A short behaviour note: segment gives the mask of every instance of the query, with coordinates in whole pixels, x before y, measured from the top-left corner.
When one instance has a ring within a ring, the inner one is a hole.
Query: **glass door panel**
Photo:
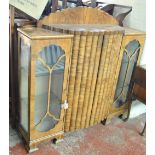
[[[119,107],[123,105],[126,101],[128,95],[129,87],[132,75],[132,74],[137,63],[138,55],[139,55],[140,45],[138,41],[134,40],[130,42],[128,43],[130,44],[126,45],[122,60],[121,67],[117,84],[114,101],[114,105],[115,107]]]
[[[62,96],[63,82],[64,75],[65,61],[65,54],[61,47],[55,45],[51,45],[49,46],[44,48],[39,54],[36,64],[36,70],[35,77],[36,75],[35,92],[35,127],[37,131],[44,132],[48,131],[51,129],[55,127],[55,126],[59,121],[61,113],[61,107],[62,99],[61,101]]]

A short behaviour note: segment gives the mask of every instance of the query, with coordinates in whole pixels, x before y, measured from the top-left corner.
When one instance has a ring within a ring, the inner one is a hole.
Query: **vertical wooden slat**
[[[109,87],[108,83],[110,80],[110,75],[109,77],[110,71],[110,69],[113,63],[113,60],[112,62],[115,53],[114,50],[113,45],[114,47],[113,42],[113,41],[115,37],[115,35],[111,33],[111,34],[113,37],[111,50],[108,46],[108,50],[110,50],[110,54],[109,57],[104,56],[102,57],[104,58],[99,61],[104,62],[102,78],[100,91],[98,97],[98,101],[96,110],[95,115],[94,123],[92,124],[96,124],[101,121],[99,119],[99,114],[102,104],[104,104],[104,102],[102,102],[102,98],[103,94],[107,92],[108,91],[108,87]],[[107,54],[102,53],[105,55]],[[107,67],[104,66],[108,65],[107,66]],[[108,52],[107,53],[108,55]]]
[[[99,120],[102,120],[108,116],[108,114],[110,107],[111,103],[110,102],[112,101],[109,101],[111,95],[110,94],[114,92],[112,91],[116,92],[115,91],[114,89],[113,91],[114,79],[116,71],[116,67],[118,62],[119,52],[121,41],[121,37],[118,33],[114,36],[113,49],[113,54],[114,52],[113,57],[112,64],[113,64],[110,70],[111,70],[109,75],[106,76],[110,76],[107,78],[109,79],[107,85],[106,84],[107,90],[108,91],[104,92],[102,99],[103,104],[104,102],[103,106],[100,111],[99,118],[100,116]]]
[[[104,89],[103,93],[100,99],[100,102],[104,105],[104,109],[105,111],[107,107],[106,106],[108,99],[109,95],[108,97],[108,93],[112,86],[109,84],[113,83],[111,81],[111,79],[113,76],[111,72],[112,72],[112,68],[114,65],[115,55],[117,55],[117,51],[116,53],[115,48],[118,46],[115,43],[115,39],[117,39],[117,32],[113,32],[112,35],[113,35],[113,39],[111,49],[109,58],[106,60],[108,60],[107,65],[107,69],[106,69],[104,77],[102,83],[102,87],[105,87],[102,89]],[[100,118],[100,112],[102,107],[101,105],[100,110],[98,107],[97,115],[95,119],[95,123],[97,123],[101,121]],[[106,115],[106,113],[103,114]]]
[[[107,91],[107,84],[109,80],[108,77],[109,79],[108,74],[109,70],[109,66],[113,64],[109,64],[110,62],[111,55],[113,58],[112,48],[111,44],[108,44],[107,49],[105,63],[104,67],[104,71],[102,79],[102,83],[101,92],[99,98],[99,102],[98,100],[99,108],[98,106],[95,118],[95,123],[96,123],[100,120],[98,120],[100,117],[100,112],[103,107],[104,107],[105,110],[105,101],[104,103],[102,99],[105,98],[105,94]],[[111,37],[112,37],[112,45],[113,43],[113,35],[112,33],[108,35]],[[102,96],[101,94],[102,92]]]
[[[109,114],[114,100],[115,90],[116,88],[119,75],[120,67],[121,67],[121,63],[123,55],[123,52],[121,52],[121,45],[123,34],[122,32],[119,32],[115,42],[116,42],[117,46],[117,49],[116,50],[117,54],[116,61],[113,67],[116,66],[115,69],[114,71],[113,69],[113,73],[115,76],[113,78],[112,88],[109,94],[109,98],[108,101],[109,103],[107,104],[108,108],[106,109],[108,109],[107,113]]]
[[[113,37],[114,36],[110,35],[108,44],[108,48],[106,52],[107,52],[106,55],[106,60],[105,57],[105,52],[103,49],[102,52],[100,60],[98,75],[96,86],[95,90],[95,94],[93,104],[91,116],[90,121],[90,123],[91,127],[94,123],[96,110],[97,110],[97,105],[99,94],[101,88],[102,78],[103,71],[107,69],[106,67],[108,67],[108,63],[110,56],[112,43]],[[104,42],[104,46],[106,46],[106,43],[108,42]],[[104,67],[104,63],[106,63],[105,65]]]
[[[78,55],[78,59],[76,71],[76,76],[75,85],[74,94],[73,101],[72,106],[73,104],[72,111],[71,122],[70,131],[76,130],[75,129],[75,123],[77,114],[78,102],[79,97],[80,89],[82,74],[83,65],[85,52],[86,42],[87,32],[82,32],[80,40],[80,46]]]
[[[67,98],[69,105],[69,107],[66,112],[66,118],[65,127],[65,131],[69,131],[71,120],[73,108],[74,107],[73,102],[74,92],[76,85],[75,86],[76,75],[76,71],[78,60],[78,55],[80,46],[81,34],[80,32],[74,32],[73,44],[72,54],[71,63],[70,74],[69,81],[68,96],[68,100]],[[72,33],[73,33],[73,32],[69,32]]]
[[[81,123],[81,128],[84,128],[85,127],[86,119],[87,110],[89,105],[89,100],[90,90],[92,83],[91,83],[93,75],[93,70],[95,66],[95,60],[97,48],[97,44],[99,36],[99,33],[95,32],[97,33],[94,33],[93,37],[91,49],[92,49],[91,52],[89,63],[89,67],[88,71],[87,80],[86,87],[84,95],[84,102],[83,106],[81,120],[82,118]]]
[[[87,34],[86,44],[85,53],[83,67],[82,71],[82,75],[80,87],[80,91],[78,103],[77,115],[76,120],[76,129],[79,129],[80,127],[80,125],[83,120],[83,118],[81,121],[81,118],[82,112],[84,99],[85,95],[84,97],[86,86],[87,76],[89,65],[90,58],[91,48],[93,36],[91,35],[94,33],[89,32],[88,36]]]
[[[91,116],[91,113],[93,104],[94,100],[93,102],[95,92],[96,82],[96,81],[98,77],[97,78],[99,63],[100,57],[102,48],[103,36],[103,34],[102,34],[100,35],[99,36],[99,41],[98,39],[97,49],[95,61],[95,66],[93,72],[93,76],[92,78],[90,92],[89,100],[88,104],[89,103],[87,112],[86,121],[85,127],[88,127],[89,125],[90,120]]]

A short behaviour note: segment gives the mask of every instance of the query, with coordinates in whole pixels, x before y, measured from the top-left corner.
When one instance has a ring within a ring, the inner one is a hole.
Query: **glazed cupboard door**
[[[137,63],[138,58],[140,49],[140,45],[138,41],[136,40],[132,40],[134,41],[130,41],[125,47],[123,56],[121,64],[121,68],[120,70],[119,77],[117,85],[117,87],[115,95],[115,107],[120,107],[124,104],[125,104],[127,99],[129,88],[130,83],[132,75],[133,72]]]
[[[31,87],[32,85],[31,91],[32,89],[31,96],[31,109],[31,127],[32,133],[31,138],[34,139],[49,135],[51,134],[52,135],[59,132],[63,132],[64,123],[63,119],[64,117],[64,113],[65,105],[67,105],[66,96],[68,74],[69,64],[69,57],[68,53],[69,49],[65,49],[62,47],[56,44],[51,43],[47,44],[45,43],[47,45],[42,48],[37,50],[35,50],[36,45],[32,50],[35,53],[32,53],[31,76]],[[44,45],[44,44],[44,40],[42,44]]]
[[[128,99],[128,95],[131,82],[131,79],[136,66],[137,65],[140,63],[140,60],[144,43],[145,37],[142,35],[136,36],[132,35],[130,36],[125,36],[123,39],[121,50],[123,52],[122,55],[121,65],[120,69],[119,76],[115,93],[114,101],[111,114],[112,113],[116,113],[120,111],[122,108],[122,110],[124,109],[125,111],[125,106],[127,109],[128,104],[126,104]]]
[[[36,60],[35,77],[35,82],[36,80],[35,87],[35,107],[34,112],[35,110],[35,116],[34,121],[36,130],[42,132],[46,132],[54,128],[57,123],[59,122],[61,113],[61,107],[62,99],[61,101],[62,96],[63,80],[64,76],[65,60],[65,54],[61,47],[54,45],[50,45],[46,47],[40,52],[39,51],[37,62]]]

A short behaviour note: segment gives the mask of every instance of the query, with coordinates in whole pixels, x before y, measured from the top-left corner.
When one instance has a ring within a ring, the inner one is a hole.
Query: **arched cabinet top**
[[[38,27],[41,27],[42,25],[59,24],[107,24],[118,25],[118,21],[115,18],[104,11],[101,10],[97,8],[83,7],[78,7],[74,8],[68,8],[64,10],[55,12],[56,13],[52,13],[47,16],[46,16],[42,19],[38,21]]]

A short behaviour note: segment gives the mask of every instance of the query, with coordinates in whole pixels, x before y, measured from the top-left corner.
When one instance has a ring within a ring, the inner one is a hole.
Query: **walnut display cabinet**
[[[75,8],[68,8],[58,12],[52,13],[38,21],[37,28],[24,28],[18,29],[19,34],[18,43],[19,53],[18,53],[20,96],[20,119],[18,123],[20,133],[24,138],[29,150],[35,149],[43,141],[54,139],[59,140],[63,138],[63,133],[89,127],[112,118],[124,114],[128,108],[128,93],[130,88],[131,80],[135,67],[139,64],[145,40],[145,33],[143,32],[126,27],[120,27],[117,20],[105,12],[96,8],[80,7]]]
[[[60,32],[54,32],[39,28],[32,27],[30,28],[26,28],[18,29],[18,54],[19,74],[20,110],[20,114],[19,131],[23,138],[26,143],[27,148],[29,152],[36,150],[38,146],[41,142],[53,139],[57,140],[61,140],[63,138],[64,130],[64,119],[65,109],[67,109],[67,86],[69,69],[70,59],[70,53],[72,45],[72,35],[59,33]]]

